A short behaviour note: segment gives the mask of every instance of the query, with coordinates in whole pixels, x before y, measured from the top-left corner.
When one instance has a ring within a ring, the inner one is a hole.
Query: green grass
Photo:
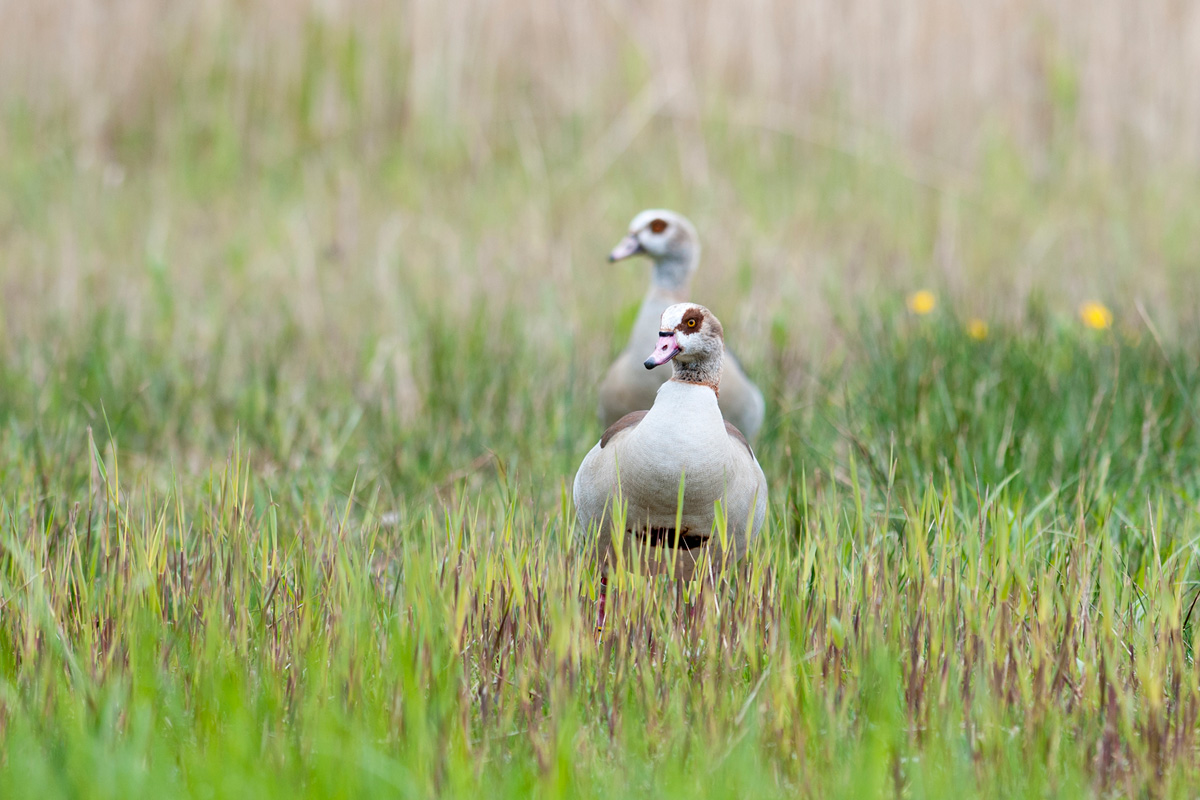
[[[7,796],[668,796],[1189,796],[1195,783],[1200,684],[1195,668],[1200,341],[1194,333],[1196,239],[1181,234],[1198,206],[1151,174],[1128,184],[1089,168],[1085,154],[1036,178],[1000,147],[969,186],[915,183],[889,167],[712,120],[707,130],[712,182],[698,185],[683,171],[671,125],[651,125],[603,180],[588,180],[582,122],[540,124],[541,175],[517,141],[497,133],[482,161],[464,134],[420,134],[366,154],[352,140],[316,148],[283,129],[117,143],[124,181],[86,167],[51,134],[11,135],[1,164],[0,343],[0,794]],[[696,297],[714,308],[768,399],[768,420],[757,450],[771,486],[771,520],[745,565],[712,587],[617,577],[604,638],[592,634],[597,572],[575,537],[568,487],[576,464],[597,437],[595,382],[620,341],[646,275],[601,261],[635,210],[661,203],[695,216],[708,249]],[[1112,331],[1085,330],[1074,311],[1089,296],[1109,300],[1118,316]],[[938,290],[939,310],[919,319],[903,310],[903,293],[925,284]],[[962,325],[972,315],[991,322],[988,339],[972,341]]]

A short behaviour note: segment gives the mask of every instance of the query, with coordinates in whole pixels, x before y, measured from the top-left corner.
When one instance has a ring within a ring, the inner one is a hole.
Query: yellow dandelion
[[[931,291],[923,289],[911,293],[907,298],[907,307],[913,313],[919,315],[924,315],[928,314],[934,310],[936,306],[936,297]]]
[[[989,331],[988,325],[984,320],[977,318],[971,318],[966,325],[966,330],[968,335],[971,339],[979,341],[987,338]]]
[[[1082,322],[1088,327],[1097,330],[1105,330],[1111,327],[1113,320],[1112,312],[1103,304],[1095,301],[1087,301],[1080,306],[1079,313]]]

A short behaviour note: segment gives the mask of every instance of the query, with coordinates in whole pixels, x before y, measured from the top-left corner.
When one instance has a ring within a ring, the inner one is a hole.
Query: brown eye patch
[[[648,225],[651,231],[656,234],[660,234],[668,228],[668,223],[662,219],[655,219]]]
[[[704,317],[703,313],[697,309],[693,308],[686,311],[683,316],[681,322],[676,329],[682,331],[689,330],[695,330],[703,323]]]

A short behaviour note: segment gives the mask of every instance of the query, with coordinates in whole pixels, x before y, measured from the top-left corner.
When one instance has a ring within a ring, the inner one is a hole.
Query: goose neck
[[[722,367],[722,358],[702,358],[686,363],[676,360],[673,365],[673,372],[672,381],[684,384],[692,384],[709,388],[718,396]]]
[[[679,297],[685,297],[689,289],[691,276],[695,267],[696,260],[692,251],[675,255],[669,255],[655,261],[652,273],[652,289],[663,291]]]

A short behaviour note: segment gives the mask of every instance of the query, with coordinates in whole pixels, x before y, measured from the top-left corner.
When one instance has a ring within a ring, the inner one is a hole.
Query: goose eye
[[[655,234],[660,234],[668,228],[668,223],[664,220],[660,219],[654,219],[649,225],[650,230]]]
[[[690,328],[695,328],[695,327],[697,323],[695,318],[694,318],[687,320],[687,326]]]

